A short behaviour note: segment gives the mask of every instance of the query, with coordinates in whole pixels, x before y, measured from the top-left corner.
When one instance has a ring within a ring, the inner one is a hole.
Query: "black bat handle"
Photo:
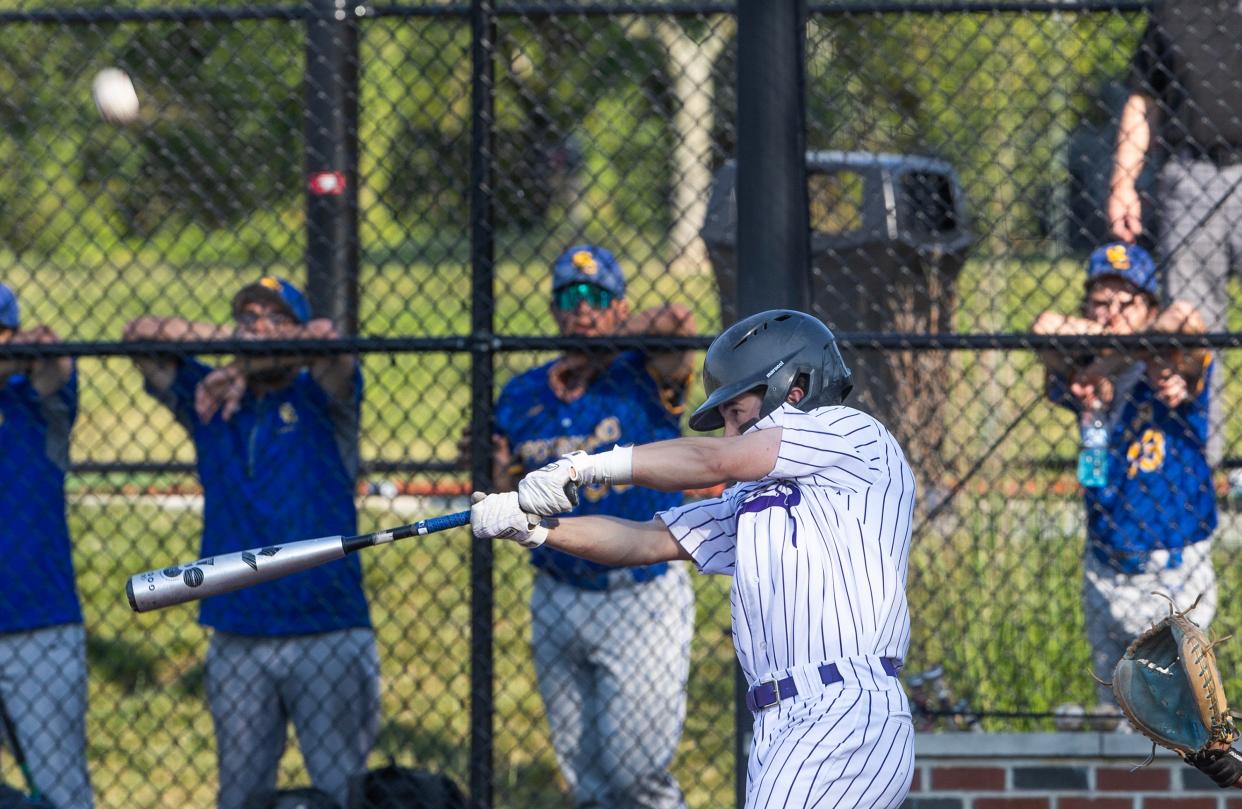
[[[350,553],[365,548],[413,536],[429,534],[467,525],[470,520],[470,511],[463,511],[446,515],[430,518],[394,528],[343,538],[342,545],[345,552]]]

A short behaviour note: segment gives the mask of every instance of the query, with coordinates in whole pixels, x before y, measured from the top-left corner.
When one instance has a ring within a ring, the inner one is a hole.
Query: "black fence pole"
[[[492,488],[491,443],[495,344],[494,337],[494,127],[495,83],[494,68],[496,32],[495,11],[492,0],[471,0],[471,203],[472,329],[472,419],[471,424],[472,480],[475,490],[486,491]],[[494,631],[493,546],[490,540],[472,542],[471,565],[471,690],[470,785],[474,808],[491,809],[493,798]]]
[[[808,309],[810,244],[805,161],[805,68],[806,0],[739,0],[737,47],[737,201],[738,313],[740,317],[773,308]]]
[[[307,238],[306,242],[307,294],[314,315],[331,318],[346,335],[357,333],[358,301],[357,279],[359,258],[357,176],[358,64],[358,28],[352,5],[342,0],[312,0],[312,11],[306,18],[305,87],[305,147]]]
[[[806,0],[739,0],[737,47],[737,313],[739,317],[774,308],[791,308],[805,311],[809,308],[810,242],[805,160],[805,68]],[[740,668],[735,665],[735,792],[738,807],[745,804],[747,765],[753,722],[744,700],[746,684]]]

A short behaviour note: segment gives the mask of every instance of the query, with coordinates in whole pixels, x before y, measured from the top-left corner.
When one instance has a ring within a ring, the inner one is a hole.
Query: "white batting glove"
[[[558,460],[527,475],[517,486],[522,509],[528,513],[550,516],[568,511],[579,505],[577,486],[618,483],[625,484],[632,483],[632,446],[619,447],[593,456],[581,451],[571,452]]]
[[[579,503],[576,475],[571,459],[565,457],[526,475],[518,484],[517,495],[521,510],[529,514],[548,516],[559,514],[572,510]]]
[[[528,549],[539,547],[547,539],[548,529],[540,524],[537,516],[528,515],[518,506],[518,493],[512,492],[486,495],[476,491],[472,496],[471,516],[470,521],[474,536],[482,539],[499,538],[513,541]]]

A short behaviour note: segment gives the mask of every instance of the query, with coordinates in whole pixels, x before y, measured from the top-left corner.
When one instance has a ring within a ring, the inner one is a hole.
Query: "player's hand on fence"
[[[560,514],[571,510],[578,505],[578,481],[573,462],[570,457],[566,456],[526,475],[518,484],[517,492],[522,511],[527,513],[545,516]]]
[[[1098,363],[1092,365],[1080,370],[1073,375],[1070,384],[1070,391],[1082,404],[1086,408],[1091,408],[1099,406],[1106,407],[1111,403],[1114,395],[1114,385],[1112,377],[1101,368],[1097,367]]]
[[[224,421],[228,421],[238,410],[246,390],[246,382],[244,374],[237,365],[229,365],[214,370],[201,380],[195,390],[195,411],[202,423],[208,423],[218,411]]]
[[[1188,381],[1167,361],[1159,358],[1154,358],[1147,363],[1147,372],[1158,399],[1170,408],[1178,408],[1190,398],[1190,390]]]
[[[476,491],[472,496],[471,525],[474,536],[483,539],[498,538],[512,540],[525,548],[532,549],[543,544],[548,534],[547,528],[539,524],[539,517],[523,512],[518,503],[518,494],[514,492],[499,493],[487,495]]]
[[[1190,764],[1206,774],[1221,788],[1235,787],[1242,778],[1242,754],[1231,747],[1226,750],[1213,749],[1203,751],[1187,759]]]
[[[549,386],[555,396],[568,404],[582,397],[598,370],[599,359],[581,354],[568,354],[558,359],[549,369],[547,378]]]

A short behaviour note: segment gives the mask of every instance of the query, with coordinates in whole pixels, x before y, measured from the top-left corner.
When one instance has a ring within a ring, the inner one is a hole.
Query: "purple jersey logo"
[[[788,512],[792,521],[792,546],[797,548],[797,527],[796,520],[792,520],[791,509],[802,501],[801,491],[795,483],[779,483],[775,487],[746,501],[738,512],[738,516],[747,513],[757,513],[773,508],[782,508]]]

